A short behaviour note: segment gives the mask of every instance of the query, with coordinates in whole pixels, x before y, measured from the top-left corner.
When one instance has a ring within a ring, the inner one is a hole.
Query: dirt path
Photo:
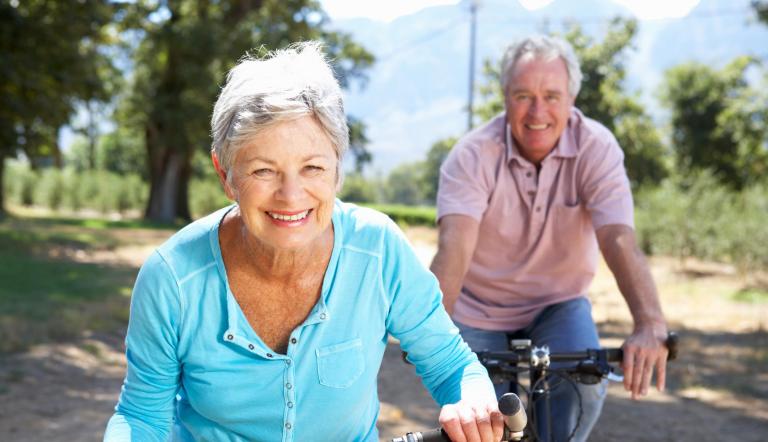
[[[768,441],[768,335],[765,331],[767,320],[765,304],[750,307],[719,300],[702,301],[690,278],[671,271],[669,261],[653,261],[654,273],[667,292],[663,297],[671,323],[679,330],[684,344],[681,360],[670,367],[670,392],[653,394],[641,401],[631,401],[620,385],[612,385],[604,411],[591,441],[696,441],[715,440]],[[123,330],[113,334],[84,337],[76,342],[36,346],[29,352],[0,359],[0,441],[34,442],[41,441],[99,441],[118,396],[124,372]],[[382,407],[379,424],[382,440],[413,430],[432,428],[436,422],[437,408],[422,387],[412,368],[401,361],[399,348],[393,343],[388,346],[381,369],[379,390]],[[630,326],[620,296],[602,268],[591,293],[605,345],[618,345]],[[434,231],[417,229],[409,232],[421,258],[427,262],[434,250]],[[709,288],[738,283],[726,272],[713,271],[697,282]],[[138,247],[131,250],[119,250],[109,258],[136,265],[151,248]]]

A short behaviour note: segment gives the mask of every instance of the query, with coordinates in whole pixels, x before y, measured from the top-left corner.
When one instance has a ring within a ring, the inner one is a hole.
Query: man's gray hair
[[[571,45],[564,40],[553,37],[537,35],[527,37],[512,44],[508,47],[502,59],[502,68],[501,77],[503,90],[506,95],[512,74],[519,60],[530,54],[533,58],[548,61],[558,57],[562,58],[566,65],[569,79],[568,84],[568,89],[571,96],[576,97],[580,89],[583,75],[581,71],[579,62]]]
[[[229,178],[236,152],[255,135],[280,122],[297,119],[308,114],[316,117],[333,144],[338,160],[338,179],[341,179],[341,160],[349,145],[348,128],[343,106],[343,100],[340,87],[319,42],[304,42],[294,44],[287,48],[272,52],[260,59],[247,55],[228,73],[227,80],[215,104],[211,122],[212,132],[212,149]]]

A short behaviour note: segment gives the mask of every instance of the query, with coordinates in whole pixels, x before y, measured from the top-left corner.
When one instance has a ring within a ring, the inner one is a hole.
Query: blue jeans
[[[581,351],[586,349],[599,347],[599,340],[596,327],[591,315],[591,303],[585,298],[581,297],[548,307],[535,318],[532,324],[521,330],[512,330],[508,332],[483,330],[456,323],[464,339],[473,351],[492,350],[507,350],[510,338],[523,339],[531,339],[532,345],[539,346],[548,345],[551,352]],[[559,382],[557,377],[552,376],[550,384],[553,386],[550,397],[552,437],[548,440],[545,415],[545,403],[543,399],[536,402],[536,415],[540,417],[536,427],[541,440],[567,441],[578,420],[579,424],[572,441],[586,441],[600,414],[607,391],[607,380],[593,385],[576,383],[582,402],[582,415],[579,421],[579,404],[578,395],[570,382]],[[512,390],[509,382],[495,385],[497,397]],[[557,368],[557,364],[553,362],[552,367]]]

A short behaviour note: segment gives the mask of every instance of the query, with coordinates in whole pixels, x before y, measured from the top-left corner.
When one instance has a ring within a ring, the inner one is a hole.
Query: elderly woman
[[[236,203],[188,225],[164,244],[144,263],[134,287],[127,338],[127,373],[116,412],[108,424],[105,440],[308,441],[377,441],[376,421],[379,410],[376,379],[389,334],[397,338],[436,401],[443,405],[440,421],[454,441],[499,441],[503,425],[487,373],[462,340],[442,307],[437,280],[421,265],[396,225],[379,213],[343,203],[335,198],[341,179],[341,159],[349,142],[340,89],[317,43],[303,43],[261,59],[245,59],[231,71],[214,109],[212,160],[225,192]]]

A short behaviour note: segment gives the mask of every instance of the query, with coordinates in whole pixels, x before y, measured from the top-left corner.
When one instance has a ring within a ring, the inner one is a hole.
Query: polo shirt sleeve
[[[592,148],[586,150],[586,155],[582,160],[586,166],[581,179],[582,196],[585,202],[586,207],[590,214],[593,226],[596,230],[603,226],[611,224],[622,224],[634,228],[634,217],[633,202],[630,184],[624,165],[624,155],[615,137],[605,129],[604,136],[594,142]]]
[[[446,215],[456,214],[469,216],[480,222],[488,204],[494,185],[493,171],[487,165],[483,154],[482,143],[469,139],[461,139],[450,152],[440,169],[440,174],[437,198],[437,220]]]
[[[436,278],[419,260],[404,236],[394,223],[390,223],[384,238],[382,262],[383,289],[390,306],[386,321],[387,331],[400,341],[401,348],[408,353],[408,360],[413,363],[423,383],[438,404],[443,405],[456,402],[471,395],[486,394],[493,398],[494,391],[486,370],[461,337],[458,330],[449,317],[442,305],[442,295]]]
[[[109,421],[104,437],[104,441],[168,441],[172,423],[175,398],[179,388],[180,365],[176,353],[178,338],[178,329],[181,312],[176,281],[169,266],[156,251],[142,266],[133,290],[126,342],[127,372],[115,413]]]

